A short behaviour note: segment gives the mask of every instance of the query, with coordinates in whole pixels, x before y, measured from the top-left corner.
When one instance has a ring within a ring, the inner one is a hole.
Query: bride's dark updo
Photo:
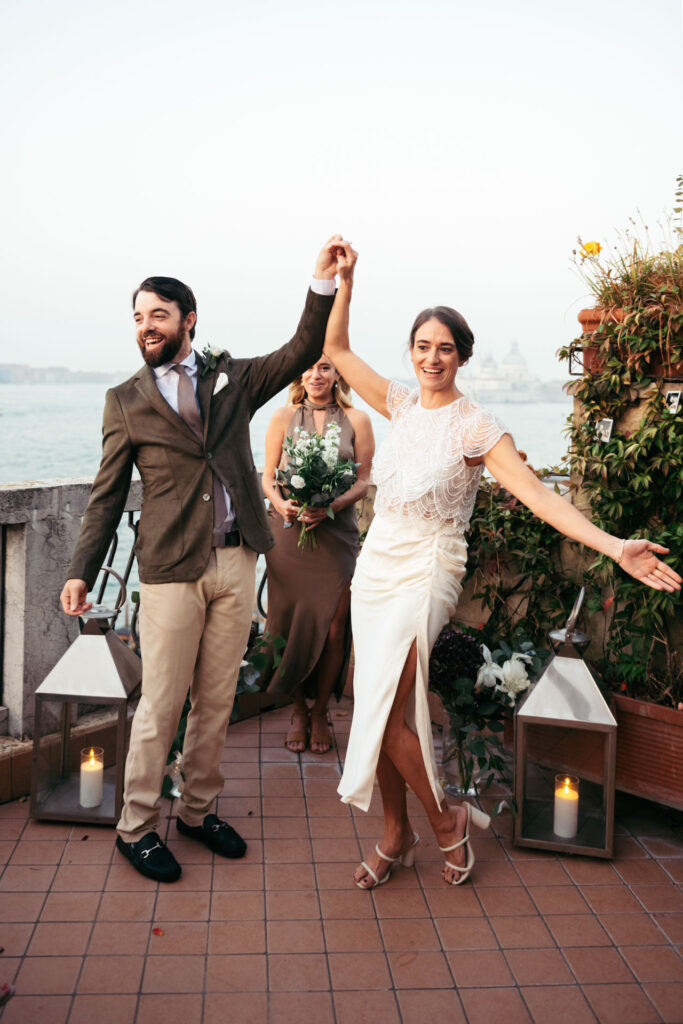
[[[445,306],[438,306],[423,310],[417,317],[411,329],[409,343],[411,350],[414,346],[416,333],[429,319],[436,319],[450,331],[457,349],[461,366],[470,358],[473,350],[474,336],[464,317],[453,308]]]

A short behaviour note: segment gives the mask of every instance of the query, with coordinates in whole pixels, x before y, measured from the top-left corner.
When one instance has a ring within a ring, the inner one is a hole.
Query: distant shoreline
[[[41,384],[114,384],[126,379],[130,376],[132,371],[124,372],[72,371],[65,367],[33,367],[21,364],[0,364],[0,384],[30,385]]]

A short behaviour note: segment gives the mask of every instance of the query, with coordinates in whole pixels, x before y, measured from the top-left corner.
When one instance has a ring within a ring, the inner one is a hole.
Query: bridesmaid
[[[289,404],[275,412],[266,433],[265,469],[262,478],[263,491],[270,501],[269,520],[276,544],[266,555],[268,586],[268,611],[266,629],[271,637],[282,636],[286,642],[280,667],[271,671],[264,687],[273,694],[292,697],[294,709],[284,745],[295,754],[303,751],[309,743],[312,753],[325,754],[333,743],[327,719],[328,702],[333,691],[338,699],[344,687],[350,653],[349,586],[358,554],[359,537],[354,506],[367,492],[374,440],[368,415],[352,407],[349,389],[328,357],[323,357],[289,387]],[[333,421],[341,427],[339,459],[358,462],[356,482],[332,503],[335,518],[330,520],[324,508],[310,508],[302,512],[298,502],[286,496],[276,482],[276,467],[284,468],[283,440],[303,430],[324,435]],[[316,531],[317,548],[298,548],[299,522]],[[309,710],[307,696],[313,703]]]
[[[545,487],[520,459],[509,433],[496,417],[474,405],[457,387],[457,371],[472,354],[474,338],[464,318],[449,306],[427,309],[417,317],[410,333],[410,354],[418,386],[414,389],[384,378],[349,349],[348,319],[356,254],[348,242],[336,238],[340,284],[328,325],[324,351],[362,398],[392,422],[375,460],[373,474],[377,489],[374,518],[358,561],[352,589],[352,615],[355,658],[354,689],[355,708],[345,766],[339,789],[342,800],[367,811],[377,774],[384,812],[384,833],[372,857],[358,867],[353,881],[367,890],[385,883],[398,865],[412,863],[418,838],[407,818],[406,785],[420,799],[445,859],[443,878],[448,884],[460,884],[468,878],[475,861],[469,837],[471,826],[488,827],[489,817],[469,803],[449,807],[438,782],[427,703],[428,661],[433,642],[456,608],[466,561],[466,533],[483,467],[538,516],[569,537],[613,558],[623,570],[652,588],[671,592],[680,589],[681,577],[656,556],[669,550],[651,541],[616,538],[599,529],[559,495]]]

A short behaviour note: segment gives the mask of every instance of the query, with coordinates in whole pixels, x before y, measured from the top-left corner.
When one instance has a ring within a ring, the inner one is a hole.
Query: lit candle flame
[[[89,763],[93,766],[96,762],[95,759],[94,750],[95,749],[91,748],[90,755],[90,759]]]

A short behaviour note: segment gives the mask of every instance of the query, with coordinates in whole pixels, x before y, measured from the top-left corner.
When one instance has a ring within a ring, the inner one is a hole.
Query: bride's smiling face
[[[410,353],[415,373],[421,388],[430,391],[452,391],[456,375],[460,362],[457,348],[450,330],[436,318],[428,319],[417,331]]]

